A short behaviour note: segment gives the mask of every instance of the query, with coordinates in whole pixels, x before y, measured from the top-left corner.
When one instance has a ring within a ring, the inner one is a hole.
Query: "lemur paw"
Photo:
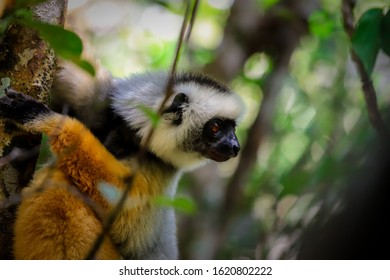
[[[35,119],[36,118],[43,115],[50,114],[51,110],[45,105],[24,94],[17,92],[13,90],[6,90],[6,96],[0,98],[0,118],[4,118],[8,119],[17,123],[24,124]]]

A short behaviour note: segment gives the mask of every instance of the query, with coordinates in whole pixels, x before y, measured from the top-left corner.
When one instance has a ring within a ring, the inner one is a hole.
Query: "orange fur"
[[[29,131],[42,132],[48,134],[52,151],[57,155],[56,161],[52,167],[46,167],[36,173],[29,187],[23,191],[23,199],[18,212],[15,229],[15,242],[14,251],[16,259],[81,259],[85,258],[96,238],[102,230],[102,221],[112,209],[113,205],[102,196],[96,185],[101,182],[106,182],[120,190],[124,188],[124,179],[131,175],[131,168],[129,163],[120,162],[111,154],[106,149],[92,133],[77,120],[57,114],[52,114],[40,118],[24,125]],[[150,203],[150,199],[163,193],[161,181],[162,175],[159,181],[152,179],[157,176],[158,169],[146,172],[142,168],[135,174],[127,205],[116,220],[97,255],[98,259],[117,259],[121,257],[113,243],[124,243],[128,236],[132,236],[132,241],[126,245],[126,249],[144,248],[158,233],[152,232],[153,225],[156,221],[156,207]],[[155,172],[152,177],[149,172]]]
[[[69,192],[70,185],[68,181],[61,172],[45,169],[38,173],[39,179],[43,179],[46,183],[43,185],[34,184],[24,192],[25,198],[18,211],[18,217],[15,227],[15,235],[14,254],[17,259],[81,259],[85,258],[95,239],[102,230],[101,223],[88,205],[86,205],[82,199]],[[120,255],[110,239],[107,236],[100,250],[97,255],[97,259],[121,259]],[[38,188],[45,187],[44,191],[34,190],[34,188]]]

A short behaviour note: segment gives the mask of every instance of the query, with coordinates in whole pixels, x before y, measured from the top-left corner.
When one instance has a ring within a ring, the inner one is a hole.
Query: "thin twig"
[[[378,107],[375,88],[374,87],[372,81],[367,73],[361,60],[351,48],[351,57],[356,67],[361,80],[363,92],[368,112],[370,122],[373,127],[377,132],[380,137],[386,144],[390,138],[389,132],[383,120]],[[354,21],[353,10],[355,6],[356,2],[355,0],[343,0],[342,5],[342,11],[344,28],[349,37],[352,38],[354,31]]]
[[[188,29],[185,40],[185,41],[187,44],[192,33],[192,31],[196,17],[197,12],[199,7],[200,1],[201,0],[195,0],[194,6],[193,7],[189,24]]]
[[[126,187],[123,192],[119,201],[116,205],[111,213],[104,222],[102,231],[96,239],[93,245],[87,255],[85,259],[95,259],[96,255],[102,244],[111,227],[122,210],[132,186],[136,172],[137,173],[139,165],[143,160],[155,130],[152,126],[145,141],[137,155],[137,164],[133,170],[133,174],[125,179],[125,183]],[[166,104],[169,99],[173,94],[172,86],[173,87],[174,78],[179,60],[182,47],[187,29],[188,23],[192,18],[196,16],[196,11],[193,11],[190,19],[190,9],[191,1],[189,0],[186,6],[186,9],[177,45],[175,52],[175,55],[170,72],[165,92],[165,96],[158,110],[158,114],[161,115]],[[198,5],[194,4],[194,9]]]

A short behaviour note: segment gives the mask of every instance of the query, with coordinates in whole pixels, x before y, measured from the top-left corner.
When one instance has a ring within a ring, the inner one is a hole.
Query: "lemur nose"
[[[234,157],[237,156],[239,151],[240,151],[240,147],[238,143],[237,145],[233,145],[233,147],[232,148]]]

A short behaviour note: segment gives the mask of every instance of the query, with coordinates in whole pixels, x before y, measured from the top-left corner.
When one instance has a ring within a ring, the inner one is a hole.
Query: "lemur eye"
[[[226,129],[224,120],[223,120],[219,118],[211,118],[205,125],[203,131],[204,135],[206,136],[209,141],[214,141],[222,136],[225,130]]]
[[[218,133],[220,130],[220,126],[218,122],[214,122],[211,127],[211,130],[213,133],[214,134]]]

